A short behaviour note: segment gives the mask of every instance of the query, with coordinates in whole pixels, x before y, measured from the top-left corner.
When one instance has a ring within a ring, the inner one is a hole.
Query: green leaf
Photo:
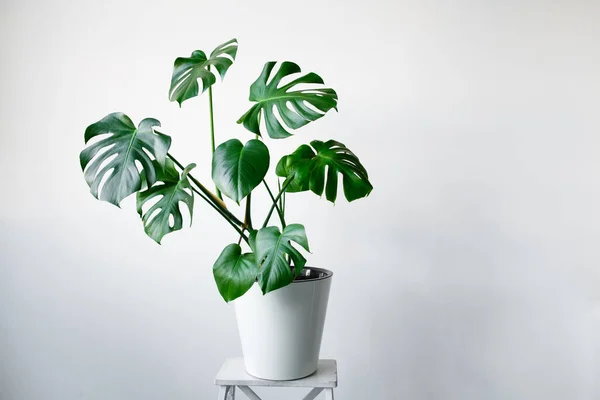
[[[287,177],[283,184],[287,184],[285,192],[301,192],[309,189],[309,180],[305,178],[307,177],[311,167],[309,161],[316,155],[310,146],[303,144],[291,155],[282,157],[276,167],[276,174],[281,177]],[[292,179],[291,181],[289,181],[291,175]],[[292,161],[294,162],[292,166]]]
[[[212,64],[217,70],[222,80],[235,59],[238,47],[237,39],[233,39],[220,45],[210,54],[210,58],[207,58],[205,53],[201,50],[197,50],[192,53],[190,57],[180,57],[175,60],[169,93],[169,97],[170,101],[176,101],[181,105],[186,100],[195,97],[199,94],[198,78],[202,81],[202,93],[216,82],[215,75],[209,70]]]
[[[197,165],[191,164],[186,167],[180,176],[173,163],[170,159],[167,159],[164,168],[157,165],[157,183],[146,190],[137,194],[137,210],[141,217],[144,225],[144,229],[148,236],[160,244],[163,237],[167,234],[181,229],[183,219],[180,207],[180,202],[186,205],[190,214],[190,226],[193,213],[193,206],[194,200],[193,193],[190,189],[190,184],[187,176],[190,170]],[[142,209],[145,203],[155,200],[159,196],[159,200],[154,204],[144,213]]]
[[[259,270],[258,282],[264,295],[265,294],[290,284],[293,280],[299,274],[306,264],[306,260],[298,250],[292,246],[291,242],[295,242],[309,252],[309,247],[304,228],[301,224],[290,224],[285,227],[282,232],[276,227],[266,227],[259,230],[256,236],[254,243]],[[286,254],[290,257],[294,267],[294,274],[286,258]]]
[[[267,62],[259,78],[251,85],[249,100],[258,102],[236,122],[243,123],[245,128],[257,135],[261,135],[260,128],[261,112],[264,119],[268,134],[272,138],[283,138],[291,136],[281,122],[291,130],[297,129],[321,117],[328,111],[333,108],[337,110],[337,93],[331,88],[314,88],[290,91],[295,86],[299,84],[323,84],[321,77],[314,73],[309,73],[298,78],[285,85],[278,87],[282,79],[292,74],[301,72],[300,67],[292,62],[283,62],[278,70],[269,81],[275,62]],[[275,106],[281,119],[280,123],[273,110]],[[314,109],[308,106],[308,102]]]
[[[368,178],[368,173],[355,154],[342,143],[332,140],[325,142],[315,140],[310,143],[316,152],[307,145],[302,145],[292,154],[282,157],[276,168],[276,175],[284,177],[293,176],[293,180],[285,190],[289,192],[297,192],[310,190],[320,196],[325,189],[326,199],[334,203],[337,197],[338,181],[338,174],[342,174],[344,195],[349,202],[368,196],[373,188]]]
[[[100,139],[86,148],[80,153],[80,163],[86,180],[94,197],[111,203],[118,206],[123,199],[142,188],[142,181],[140,173],[144,172],[146,186],[151,187],[156,179],[156,167],[146,151],[154,157],[158,165],[163,165],[172,139],[166,135],[154,131],[152,127],[160,127],[160,123],[157,119],[147,118],[141,121],[137,128],[128,116],[122,113],[112,113],[87,128],[84,135],[86,145],[91,140],[95,138]],[[135,161],[140,163],[143,171],[138,171]],[[104,185],[100,191],[100,185],[104,179]]]
[[[258,267],[253,253],[248,253],[242,254],[242,248],[236,243],[226,246],[218,258],[213,267],[213,274],[219,291],[225,301],[229,302],[245,294],[252,286],[256,280],[258,272]]]
[[[247,142],[245,146],[238,139],[232,139],[218,146],[213,155],[212,170],[212,178],[218,189],[234,201],[238,202],[246,196],[258,185],[259,185],[267,173],[270,161],[269,152],[266,146],[260,140],[254,139]]]
[[[254,229],[250,231],[249,232],[248,236],[249,240],[249,245],[252,251],[255,252],[256,250],[256,245],[255,247],[257,232],[258,234],[258,230]]]

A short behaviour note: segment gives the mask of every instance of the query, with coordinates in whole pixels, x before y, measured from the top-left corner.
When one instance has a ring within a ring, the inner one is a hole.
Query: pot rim
[[[306,266],[305,266],[302,271],[303,272],[307,270],[312,271],[316,271],[321,273],[325,275],[321,276],[320,276],[312,278],[298,279],[294,279],[291,284],[298,284],[317,281],[321,280],[330,279],[332,278],[333,274],[333,272],[329,270],[321,268]]]

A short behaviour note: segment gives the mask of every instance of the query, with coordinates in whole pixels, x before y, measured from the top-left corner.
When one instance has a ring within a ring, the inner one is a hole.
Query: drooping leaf
[[[236,122],[243,123],[244,127],[255,134],[260,135],[260,120],[262,114],[268,134],[271,138],[283,138],[291,136],[288,130],[295,130],[321,117],[328,111],[333,108],[337,110],[337,94],[333,89],[320,87],[291,91],[295,86],[301,84],[324,84],[322,78],[314,73],[309,73],[298,78],[285,85],[278,87],[282,79],[292,74],[301,72],[300,66],[292,62],[283,62],[278,70],[269,81],[275,62],[267,62],[259,78],[251,85],[249,100],[257,102]],[[277,118],[273,110],[274,106],[276,108],[281,120]],[[283,127],[282,122],[287,128]]]
[[[342,174],[344,195],[349,202],[368,196],[373,188],[369,180],[367,171],[360,162],[357,156],[342,143],[332,140],[325,142],[315,140],[310,143],[316,152],[307,145],[302,145],[291,154],[281,158],[276,167],[276,175],[284,177],[293,176],[293,180],[287,188],[287,192],[297,192],[310,190],[320,196],[325,189],[326,199],[334,203],[337,197],[338,181],[338,174]]]
[[[309,181],[307,178],[312,166],[309,161],[316,155],[310,146],[304,144],[299,147],[291,155],[283,156],[278,163],[275,171],[278,176],[287,178],[284,182],[286,192],[300,192],[309,190]],[[293,174],[293,179],[289,182],[289,178]]]
[[[246,196],[258,185],[259,185],[267,173],[270,161],[269,152],[266,146],[260,140],[254,139],[248,141],[245,146],[238,139],[232,139],[218,146],[213,155],[212,170],[212,178],[218,189],[234,201],[238,202]]]
[[[309,247],[304,228],[301,224],[290,224],[285,227],[282,232],[276,227],[267,227],[260,229],[256,235],[254,243],[256,254],[256,259],[259,266],[259,272],[258,281],[264,295],[265,294],[290,284],[305,266],[306,260],[298,250],[292,246],[292,241],[303,247],[305,250],[309,251]],[[293,273],[286,258],[286,254],[290,257],[294,268]]]
[[[190,225],[193,214],[193,208],[194,198],[193,193],[190,189],[190,184],[187,176],[190,170],[196,166],[195,164],[188,165],[180,175],[171,160],[167,159],[163,168],[156,164],[157,176],[157,180],[155,184],[148,189],[137,194],[137,210],[142,219],[144,225],[144,229],[147,235],[160,244],[163,237],[167,234],[181,229],[183,224],[183,217],[181,211],[181,203],[187,206],[190,216]],[[150,207],[147,211],[143,212],[143,208],[144,204],[151,202],[157,198],[159,197],[158,201]]]
[[[211,65],[215,67],[222,79],[235,59],[237,53],[238,45],[236,38],[231,40],[216,47],[207,59],[205,52],[198,50],[194,51],[190,57],[180,57],[175,60],[169,93],[169,97],[170,101],[176,101],[181,105],[186,100],[194,97],[199,94],[198,78],[202,83],[202,93],[210,86],[216,82],[215,76],[210,70]]]
[[[145,178],[145,186],[152,186],[156,179],[156,169],[155,164],[145,151],[151,154],[155,159],[158,165],[163,165],[172,139],[166,135],[154,131],[152,127],[160,127],[160,123],[157,119],[147,118],[141,121],[137,128],[128,116],[118,112],[110,114],[87,128],[84,135],[86,145],[93,138],[100,138],[97,142],[91,144],[80,153],[80,163],[91,192],[96,198],[107,201],[118,206],[122,200],[131,194],[141,189],[142,183],[140,175],[143,170]],[[136,160],[142,165],[142,171],[138,171]],[[104,180],[104,186],[99,187]]]
[[[242,254],[242,248],[237,244],[233,243],[225,247],[213,267],[213,274],[219,291],[225,301],[229,302],[245,294],[252,286],[255,282],[258,274],[258,267],[253,253],[246,253]]]

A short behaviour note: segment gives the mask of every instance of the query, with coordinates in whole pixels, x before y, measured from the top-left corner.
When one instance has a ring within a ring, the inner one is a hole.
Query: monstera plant
[[[279,160],[275,167],[278,189],[275,194],[265,179],[271,165],[270,154],[265,142],[265,131],[270,139],[282,139],[290,136],[298,129],[322,117],[329,111],[337,108],[338,97],[334,89],[323,87],[324,81],[315,73],[302,74],[299,66],[292,62],[267,62],[258,78],[250,87],[249,99],[254,105],[236,121],[253,134],[245,144],[234,138],[215,146],[212,86],[217,82],[215,70],[223,79],[235,60],[238,47],[237,39],[232,39],[216,48],[208,57],[203,51],[197,50],[189,56],[175,59],[168,98],[181,106],[184,102],[198,96],[208,90],[208,96],[212,150],[212,179],[216,188],[213,192],[192,176],[195,164],[184,165],[169,153],[171,137],[162,132],[160,121],[152,118],[144,119],[136,126],[128,116],[120,112],[112,113],[87,127],[84,137],[87,146],[80,154],[80,164],[93,196],[118,206],[123,199],[135,193],[137,198],[137,209],[147,235],[160,244],[165,235],[181,229],[183,224],[182,210],[193,216],[195,197],[200,198],[223,217],[236,232],[235,241],[225,247],[214,263],[213,272],[220,293],[227,302],[240,297],[257,281],[264,294],[288,285],[298,276],[307,262],[299,248],[310,251],[304,225],[285,221],[286,193],[310,191],[332,202],[337,201],[340,178],[344,195],[349,202],[368,196],[372,189],[367,172],[356,155],[343,144],[334,140],[312,142],[301,146]],[[261,225],[253,225],[251,195],[262,184],[270,197],[270,208]],[[243,217],[237,217],[223,200],[223,195],[239,205],[244,200]],[[279,225],[269,225],[274,211],[278,215]],[[290,82],[281,85],[283,78]]]

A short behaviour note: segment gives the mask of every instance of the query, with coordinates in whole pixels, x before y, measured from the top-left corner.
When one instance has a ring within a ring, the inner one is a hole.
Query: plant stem
[[[203,198],[225,218],[231,223],[236,223],[240,228],[244,224],[228,210],[226,205],[223,201],[219,199],[195,178],[188,172],[188,176],[192,182],[196,185],[203,194]],[[169,153],[166,154],[179,168],[183,170],[184,166]]]
[[[293,178],[293,176],[289,176],[284,182],[281,189],[278,194],[276,198],[275,198],[271,207],[263,224],[262,228],[266,227],[271,216],[274,210],[277,206],[277,203],[285,191],[288,185],[292,182]]]
[[[274,197],[266,181],[263,178],[263,182],[272,201],[277,211],[282,225],[282,229],[286,227],[286,225],[283,212],[280,207],[280,206],[277,205],[277,202]],[[279,189],[281,190],[281,186]]]
[[[252,226],[251,215],[251,193],[247,194],[245,212],[244,224],[246,228],[250,231],[254,228]]]
[[[279,205],[282,214],[285,218],[285,210],[286,202],[285,204],[286,198],[286,192],[284,192],[283,195],[280,200]],[[278,186],[278,190],[281,190],[281,183],[279,178],[279,176],[277,180]]]
[[[285,217],[286,200],[286,192],[284,192],[281,201],[281,207],[282,213]]]
[[[242,230],[232,222],[224,212],[215,205],[201,192],[192,186],[191,189],[207,202],[210,205],[225,218],[230,225],[237,231],[240,236],[240,243],[242,238],[249,244],[248,238],[244,235],[243,230]]]
[[[208,87],[209,99],[209,106],[210,118],[211,140],[211,145],[212,153],[214,153],[216,148],[215,142],[214,127],[214,119],[213,106],[213,102],[212,85]]]
[[[216,146],[215,145],[214,121],[213,104],[213,99],[212,84],[208,88],[209,102],[210,120],[211,138],[211,142],[212,154],[214,154]],[[223,198],[219,189],[215,186],[217,196],[222,202]],[[210,65],[207,65],[207,69],[210,73]]]
[[[238,245],[240,245],[243,235],[243,231],[246,230],[250,233],[253,229],[251,219],[251,194],[250,192],[246,198],[245,212],[244,223],[242,227],[242,231],[240,233],[240,237],[238,241]],[[249,242],[246,238],[246,241],[249,245]]]

